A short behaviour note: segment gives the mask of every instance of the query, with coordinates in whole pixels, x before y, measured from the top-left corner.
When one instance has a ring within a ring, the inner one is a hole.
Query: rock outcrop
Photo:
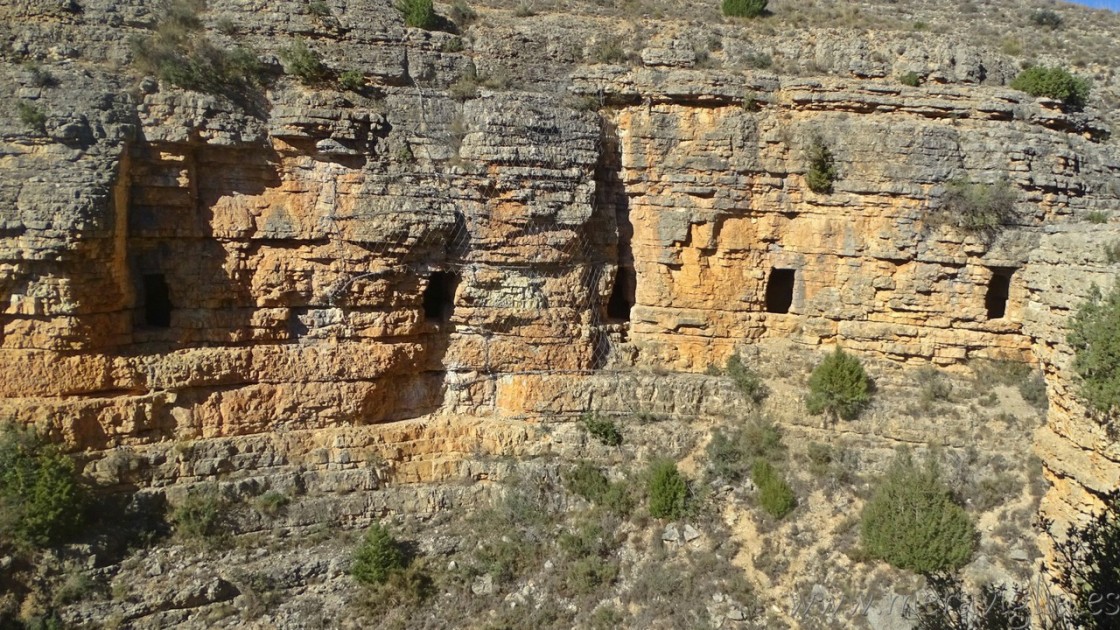
[[[597,409],[615,372],[644,368],[699,373],[760,340],[783,339],[808,347],[837,344],[875,360],[953,367],[979,357],[1040,363],[1050,395],[1049,423],[1036,443],[1053,485],[1045,509],[1066,519],[1093,507],[1092,494],[1120,484],[1120,452],[1078,404],[1066,335],[1068,316],[1094,285],[1111,285],[1117,272],[1103,248],[1120,237],[1120,153],[1101,112],[1078,113],[1000,86],[1016,69],[1011,59],[938,36],[848,37],[829,30],[779,40],[770,50],[798,68],[738,69],[730,63],[769,42],[723,27],[710,51],[696,51],[685,24],[653,28],[634,65],[591,63],[570,39],[610,40],[610,30],[595,18],[545,15],[519,21],[497,10],[465,36],[406,28],[389,2],[330,3],[330,16],[309,13],[306,3],[211,3],[206,34],[219,46],[252,45],[275,76],[282,46],[306,37],[333,71],[359,70],[367,87],[357,92],[277,77],[248,104],[114,71],[129,59],[128,36],[141,36],[159,20],[149,1],[68,3],[17,2],[0,10],[5,22],[0,80],[17,94],[0,106],[0,367],[0,415],[41,429],[83,456],[89,475],[114,485],[171,486],[237,470],[318,469],[347,490],[377,486],[372,464],[386,459],[404,482],[458,477],[471,448],[531,454],[540,418]],[[1010,185],[1016,214],[995,234],[970,233],[933,220],[951,180]],[[837,174],[830,192],[813,192],[805,182],[813,143],[828,148]],[[704,412],[704,402],[686,387],[675,412]],[[893,77],[905,71],[922,75],[921,87],[905,87]],[[44,64],[53,80],[16,64],[27,58]],[[46,115],[32,125],[16,106]],[[139,464],[118,454],[144,452]]]

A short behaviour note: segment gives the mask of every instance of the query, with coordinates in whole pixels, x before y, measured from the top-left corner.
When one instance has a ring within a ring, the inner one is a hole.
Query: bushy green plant
[[[464,0],[454,0],[451,7],[450,16],[453,22],[461,27],[467,27],[477,19],[477,12]]]
[[[985,235],[992,235],[1001,227],[1010,223],[1015,218],[1015,193],[1008,181],[1002,180],[991,184],[977,183],[961,179],[948,181],[939,209],[931,217],[931,222],[936,225],[950,225],[967,232]]]
[[[921,78],[916,72],[911,71],[904,74],[899,77],[899,81],[904,85],[911,87],[919,87]]]
[[[833,417],[848,420],[855,419],[870,402],[871,396],[871,383],[859,359],[844,352],[838,346],[835,351],[824,359],[813,371],[809,380],[810,393],[807,399],[807,409],[814,415],[826,413]]]
[[[347,70],[339,75],[338,80],[339,88],[354,92],[361,92],[366,86],[364,74],[358,70]]]
[[[942,480],[938,463],[930,456],[923,465],[918,465],[907,451],[896,456],[863,511],[861,522],[861,540],[864,551],[897,567],[924,574],[958,569],[970,560],[975,544],[976,532],[968,514],[954,502],[950,492]]]
[[[1091,211],[1086,216],[1086,220],[1093,224],[1104,224],[1108,222],[1109,214],[1102,211]]]
[[[1072,319],[1068,340],[1075,352],[1073,367],[1080,379],[1080,396],[1096,411],[1107,414],[1120,410],[1120,283],[1117,284],[1107,296],[1103,296],[1098,288],[1094,287],[1085,303],[1080,306]]]
[[[774,518],[780,519],[792,511],[796,504],[796,498],[790,486],[775,468],[767,461],[761,460],[756,462],[752,468],[752,478],[758,490],[758,500],[763,509]]]
[[[358,582],[369,585],[386,583],[392,574],[406,568],[406,558],[400,544],[392,535],[387,528],[378,523],[374,523],[367,530],[359,547],[355,552],[350,572]]]
[[[750,401],[756,404],[760,403],[768,394],[768,389],[759,376],[742,362],[737,354],[733,354],[728,359],[726,365],[726,372],[738,390]]]
[[[649,468],[648,486],[650,515],[656,518],[677,519],[685,514],[688,491],[687,481],[679,471],[673,461],[665,459],[660,459],[652,461]]]
[[[1033,12],[1030,17],[1031,24],[1052,29],[1056,29],[1061,27],[1063,23],[1061,16],[1052,10],[1045,9],[1041,9]]]
[[[721,7],[724,15],[734,17],[758,17],[764,13],[768,4],[768,0],[723,0]]]
[[[415,28],[421,28],[427,30],[433,29],[437,23],[437,18],[434,9],[432,0],[400,0],[396,6],[403,16],[407,26]]]
[[[215,486],[189,492],[185,500],[175,507],[171,515],[171,520],[177,533],[186,538],[214,542],[220,541],[228,535],[228,503]]]
[[[259,497],[255,502],[255,506],[258,511],[267,516],[275,518],[281,514],[290,502],[290,498],[286,495],[276,490],[270,490]]]
[[[603,445],[616,447],[621,445],[623,440],[622,434],[615,422],[608,418],[601,417],[595,414],[588,414],[582,417],[581,422],[585,429]]]
[[[301,38],[280,51],[280,56],[285,65],[287,72],[295,76],[305,85],[315,85],[328,79],[331,71],[323,61],[321,55],[309,47]]]
[[[830,150],[820,137],[814,136],[811,140],[806,153],[809,164],[805,177],[808,187],[814,192],[820,194],[832,193],[833,185],[837,178],[837,173],[834,163],[834,158]]]
[[[1033,96],[1041,96],[1056,99],[1075,109],[1082,108],[1087,103],[1091,88],[1091,83],[1089,79],[1074,75],[1059,67],[1033,66],[1024,70],[1011,82],[1010,87],[1027,93]]]
[[[718,430],[714,432],[706,450],[708,461],[708,473],[711,477],[734,483],[745,478],[756,461],[762,460],[776,462],[784,458],[786,454],[779,430],[773,423],[756,419],[728,433]]]
[[[35,105],[22,101],[17,101],[17,111],[20,121],[28,128],[42,135],[46,135],[46,125],[47,117],[44,111]]]
[[[32,432],[9,426],[0,427],[0,539],[40,547],[56,544],[74,532],[83,523],[87,495],[78,481],[73,462],[67,456]]]

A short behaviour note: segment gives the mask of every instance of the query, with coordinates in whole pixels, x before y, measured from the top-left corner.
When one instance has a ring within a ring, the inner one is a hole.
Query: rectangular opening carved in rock
[[[423,295],[423,307],[425,320],[432,322],[446,322],[450,320],[454,310],[454,300],[459,280],[454,273],[445,271],[437,271],[432,274]]]
[[[163,274],[145,274],[142,279],[144,301],[143,306],[143,324],[150,327],[167,328],[171,326],[171,315],[173,307],[170,297],[169,287]]]
[[[796,271],[792,269],[784,269],[772,268],[767,283],[765,300],[766,311],[770,313],[778,313],[783,314],[788,313],[793,301],[794,290],[796,278]]]
[[[612,290],[607,306],[607,315],[609,320],[626,322],[630,321],[630,313],[635,301],[636,283],[636,274],[633,268],[625,267],[619,267],[616,272]]]
[[[1015,271],[1015,268],[994,268],[990,279],[985,301],[988,319],[1003,319],[1006,314],[1012,276]]]

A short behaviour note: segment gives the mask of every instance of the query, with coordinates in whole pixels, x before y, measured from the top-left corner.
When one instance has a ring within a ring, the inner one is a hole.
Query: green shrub
[[[563,474],[563,480],[568,490],[590,502],[596,503],[609,492],[610,483],[606,476],[597,467],[586,461],[580,461],[572,468]]]
[[[727,434],[717,429],[713,434],[706,450],[708,461],[708,473],[712,478],[725,480],[732,483],[740,481],[747,476],[755,462],[761,460],[776,462],[785,458],[785,447],[781,442],[781,435],[775,424],[759,420],[755,420]]]
[[[1120,240],[1117,240],[1103,246],[1106,261],[1110,264],[1114,264],[1120,261]]]
[[[280,492],[274,490],[270,490],[262,495],[256,500],[255,505],[256,509],[261,513],[267,516],[275,518],[281,514],[290,502],[290,498],[286,495]]]
[[[936,225],[950,225],[966,232],[989,235],[993,234],[1001,227],[1011,222],[1015,216],[1015,194],[1009,182],[1002,180],[993,184],[974,183],[966,180],[957,179],[948,182],[939,208],[931,217],[931,222]]]
[[[83,524],[86,501],[86,493],[78,481],[73,462],[55,447],[47,443],[32,432],[6,426],[0,428],[0,541],[14,541],[21,544],[42,547],[58,543],[77,530]]]
[[[1017,388],[1023,400],[1037,409],[1043,411],[1047,410],[1048,402],[1047,389],[1045,379],[1041,373],[1035,372],[1029,377],[1023,380],[1018,384]]]
[[[1041,96],[1056,99],[1075,109],[1081,109],[1087,102],[1091,88],[1091,83],[1088,79],[1076,76],[1061,68],[1055,67],[1034,66],[1024,70],[1011,82],[1010,87],[1027,93],[1035,97]]]
[[[919,87],[921,77],[915,72],[911,71],[899,77],[899,81],[904,85],[912,87]]]
[[[46,88],[58,86],[58,80],[50,71],[39,64],[34,62],[23,63],[23,68],[27,73],[32,84],[37,87]]]
[[[361,71],[355,70],[347,70],[339,75],[338,79],[339,87],[342,89],[354,92],[360,92],[366,87],[365,76]]]
[[[287,72],[295,76],[305,85],[315,85],[328,79],[330,75],[330,70],[323,61],[320,54],[307,46],[303,40],[297,40],[286,48],[280,51],[280,56],[285,65]]]
[[[327,17],[331,15],[331,11],[327,4],[321,0],[311,0],[308,4],[308,12],[312,15],[319,18]]]
[[[406,568],[406,557],[399,543],[383,525],[374,522],[367,530],[360,545],[354,555],[350,572],[358,582],[369,585],[386,583],[392,574]]]
[[[759,376],[752,370],[743,364],[739,356],[733,354],[728,359],[726,365],[726,372],[736,387],[746,399],[756,404],[760,403],[768,394],[768,389]]]
[[[648,486],[650,515],[656,518],[675,519],[682,517],[685,513],[688,491],[687,482],[677,469],[676,464],[670,460],[664,459],[659,459],[651,462],[649,469],[649,479]]]
[[[748,67],[754,69],[767,69],[773,67],[773,60],[770,54],[762,52],[748,52],[743,57],[743,63]]]
[[[970,560],[975,544],[976,531],[966,512],[954,502],[950,492],[942,480],[937,462],[930,456],[923,465],[917,465],[907,451],[896,457],[863,510],[861,525],[861,539],[864,550],[873,557],[881,559],[897,567],[924,574],[958,569]]]
[[[1061,16],[1052,10],[1042,9],[1033,12],[1030,17],[1031,24],[1052,29],[1056,29],[1061,27],[1063,23]]]
[[[185,500],[174,509],[171,515],[171,521],[177,533],[186,538],[218,543],[228,535],[228,522],[227,513],[229,505],[215,485],[197,492],[189,492]]]
[[[591,48],[588,55],[589,60],[594,63],[605,64],[621,64],[627,62],[629,57],[622,43],[618,38],[612,37],[607,37],[597,41]]]
[[[431,30],[437,25],[437,18],[433,6],[432,0],[400,0],[397,6],[398,11],[403,15],[406,25],[410,27]]]
[[[838,346],[835,351],[824,359],[813,371],[809,380],[810,393],[807,399],[808,410],[815,415],[826,413],[833,417],[848,420],[855,419],[870,402],[871,394],[871,383],[859,359],[845,353]]]
[[[621,432],[613,420],[593,414],[587,414],[582,417],[581,422],[584,428],[603,445],[615,447],[619,446],[623,443],[623,438]]]
[[[32,104],[22,101],[17,101],[17,112],[21,123],[31,130],[41,135],[46,135],[46,128],[47,116],[43,110]]]
[[[838,177],[834,163],[834,158],[831,152],[820,137],[814,136],[806,152],[809,164],[805,177],[808,187],[814,192],[820,194],[832,193],[833,184]]]
[[[756,462],[752,468],[752,479],[758,489],[758,500],[763,509],[774,518],[781,519],[795,507],[796,499],[792,490],[785,480],[769,462],[761,460]]]
[[[1072,320],[1068,340],[1075,352],[1073,367],[1080,379],[1080,395],[1093,410],[1108,414],[1120,409],[1120,283],[1117,284],[1107,296],[1103,296],[1098,288],[1094,287],[1085,303],[1080,306]]]
[[[454,0],[451,7],[450,16],[454,23],[462,27],[468,26],[477,19],[477,12],[464,0]]]
[[[921,393],[920,398],[927,406],[937,402],[945,402],[951,399],[953,388],[952,384],[947,380],[943,373],[932,367],[924,367],[917,372],[917,378],[919,382]]]
[[[758,17],[764,13],[768,4],[768,0],[723,0],[721,8],[724,15],[734,17]]]
[[[1092,516],[1087,523],[1072,525],[1063,538],[1058,538],[1055,544],[1055,562],[1058,570],[1058,588],[1072,596],[1071,624],[1061,626],[1055,625],[1049,627],[1107,629],[1117,629],[1117,620],[1113,605],[1101,606],[1102,594],[1114,594],[1120,592],[1120,490],[1113,489],[1103,497],[1104,508]]]
[[[831,446],[817,442],[810,442],[807,447],[806,456],[809,461],[809,470],[815,476],[820,477],[829,473],[833,464],[834,456],[833,450]]]
[[[1086,214],[1086,219],[1089,223],[1096,224],[1104,224],[1108,222],[1109,215],[1105,212],[1099,211],[1093,211]]]

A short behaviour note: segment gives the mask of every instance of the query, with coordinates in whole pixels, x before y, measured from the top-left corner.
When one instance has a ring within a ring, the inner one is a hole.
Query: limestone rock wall
[[[517,444],[532,442],[517,422],[596,408],[603,399],[584,379],[598,371],[643,367],[701,372],[743,346],[774,337],[809,346],[837,343],[872,358],[953,366],[974,357],[1025,359],[1044,365],[1051,394],[1051,423],[1038,445],[1055,484],[1052,511],[1085,509],[1091,491],[1117,484],[1120,456],[1076,405],[1065,337],[1065,319],[1094,283],[1108,285],[1116,275],[1101,247],[1120,236],[1116,221],[1090,226],[1088,213],[1120,211],[1120,153],[1101,119],[993,85],[1014,68],[973,51],[952,56],[945,41],[909,47],[894,65],[874,60],[880,45],[863,39],[825,47],[825,38],[790,39],[789,52],[812,50],[820,76],[797,77],[760,70],[704,69],[680,32],[651,33],[638,67],[583,63],[569,40],[603,27],[589,18],[512,23],[499,16],[473,30],[473,47],[462,51],[453,34],[406,29],[387,1],[334,6],[330,17],[312,15],[304,3],[211,3],[206,33],[219,45],[252,44],[276,76],[280,47],[306,37],[334,70],[359,69],[369,85],[362,95],[278,77],[252,106],[122,76],[111,68],[128,60],[127,34],[143,34],[159,17],[148,1],[60,6],[18,2],[0,10],[8,21],[1,82],[16,86],[19,98],[0,104],[0,305],[0,413],[91,453],[205,439],[285,465],[317,453],[316,432],[420,418],[497,419]],[[1011,183],[1018,219],[992,239],[971,235],[929,221],[953,178]],[[224,458],[221,466],[156,457],[142,468],[144,484],[194,480],[259,461]],[[814,137],[830,149],[839,174],[831,194],[814,193],[806,187],[807,151]],[[515,85],[481,84],[478,98],[456,98],[447,90],[474,65],[480,76],[515,75]],[[793,272],[788,313],[767,313],[767,284],[775,268]],[[992,277],[1013,270],[1005,317],[991,317],[984,300]],[[45,87],[16,63],[28,57],[48,63],[59,84]],[[48,113],[42,134],[20,123],[16,100]],[[920,88],[900,87],[891,75],[915,67],[929,80]],[[118,471],[94,454],[89,470],[122,482],[137,470]],[[260,450],[253,444],[285,431],[304,435]],[[427,434],[420,462],[440,450],[440,438]],[[423,463],[402,478],[436,478]],[[364,428],[358,447],[376,443],[378,431]],[[731,37],[725,55],[752,48]]]

